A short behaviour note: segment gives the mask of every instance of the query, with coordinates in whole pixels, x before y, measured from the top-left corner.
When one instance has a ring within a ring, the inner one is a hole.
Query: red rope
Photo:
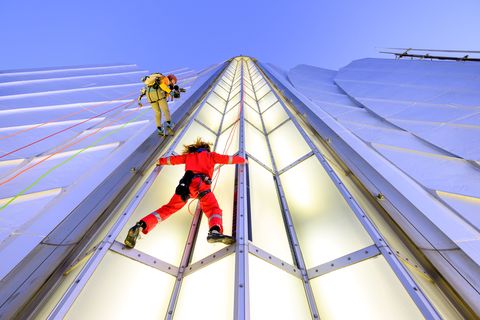
[[[56,122],[62,120],[67,119],[74,115],[79,114],[88,110],[91,110],[108,103],[115,102],[113,101],[106,101],[108,102],[104,102],[92,105],[89,109],[84,109],[70,113],[67,114],[56,118],[51,119],[46,122],[35,125],[35,126],[20,130],[4,136],[0,137],[0,140],[6,139],[17,135],[40,127],[50,123]],[[114,100],[121,100],[125,98],[133,95],[134,93],[132,92],[127,95],[120,97]]]
[[[130,102],[124,103],[120,105],[110,109],[102,113],[96,115],[78,123],[46,136],[30,143],[21,147],[6,153],[0,156],[0,159],[17,152],[21,150],[31,146],[49,138],[73,128],[93,119],[119,108],[128,105],[132,103],[131,100]]]

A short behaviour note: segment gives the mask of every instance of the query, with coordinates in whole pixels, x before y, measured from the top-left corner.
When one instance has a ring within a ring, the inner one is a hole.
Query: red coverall
[[[206,174],[211,180],[213,173],[215,164],[238,164],[245,163],[245,159],[239,156],[230,156],[206,151],[190,153],[176,156],[172,156],[159,159],[159,165],[170,165],[185,164],[185,171],[190,170],[197,174]],[[186,204],[178,194],[174,194],[170,201],[165,205],[148,215],[142,219],[145,223],[147,227],[142,231],[145,235],[154,228],[158,222],[165,220],[171,215],[179,210]],[[223,235],[222,212],[212,191],[202,197],[199,201],[202,210],[208,219],[209,227],[218,226]],[[199,177],[193,178],[189,188],[191,198],[196,198],[200,192],[205,191],[210,189],[210,185],[206,183]]]

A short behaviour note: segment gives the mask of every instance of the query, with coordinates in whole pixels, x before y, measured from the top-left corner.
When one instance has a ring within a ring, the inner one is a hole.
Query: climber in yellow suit
[[[145,85],[145,87],[141,89],[141,93],[137,100],[140,107],[143,106],[141,102],[142,97],[146,95],[147,99],[155,113],[155,117],[158,133],[160,135],[164,136],[168,134],[173,136],[173,124],[171,121],[170,113],[167,102],[167,98],[173,100],[172,92],[173,95],[172,88],[177,84],[177,79],[175,75],[171,74],[165,76],[159,73],[154,73],[148,76],[147,76],[142,79]],[[162,112],[165,117],[165,125],[162,127]]]

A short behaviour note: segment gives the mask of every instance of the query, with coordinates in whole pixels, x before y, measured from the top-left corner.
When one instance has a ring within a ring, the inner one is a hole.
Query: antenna
[[[426,59],[435,60],[433,59],[440,60],[463,61],[469,61],[480,62],[480,58],[474,57],[470,57],[470,54],[480,54],[480,51],[458,50],[450,50],[428,49],[406,48],[377,48],[379,49],[396,50],[394,51],[379,51],[379,53],[391,54],[395,55],[395,59],[400,59],[405,57],[409,57],[412,59],[416,58],[421,60]],[[428,52],[458,53],[465,54],[462,56],[440,55],[434,54],[432,55]],[[418,53],[410,53],[412,52],[420,52]],[[397,50],[402,52],[396,52]],[[421,53],[425,51],[427,53]]]

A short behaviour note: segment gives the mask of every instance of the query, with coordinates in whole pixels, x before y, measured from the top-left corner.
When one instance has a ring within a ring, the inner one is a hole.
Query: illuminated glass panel
[[[287,113],[286,113],[281,105],[277,102],[271,107],[265,111],[262,115],[267,132],[269,132],[276,127],[281,123],[289,118]]]
[[[213,131],[216,132],[218,131],[221,122],[222,116],[222,114],[220,113],[214,108],[207,104],[205,104],[202,109],[198,115],[196,119],[200,121]]]
[[[258,109],[256,100],[255,100],[251,97],[249,95],[245,95],[244,97],[244,101],[258,112]]]
[[[235,165],[216,166],[220,169],[218,174],[216,170],[213,177],[217,177],[212,184],[212,189],[222,211],[224,233],[232,236],[232,230],[234,193],[235,171]],[[205,240],[209,229],[208,224],[208,220],[204,214],[202,214],[202,218],[193,254],[193,262],[197,261],[223,248],[225,246],[220,243],[209,243]],[[198,201],[194,201],[191,206],[192,213],[195,209]]]
[[[223,111],[224,107],[225,107],[226,103],[223,99],[214,93],[212,93],[207,100],[207,102],[216,107],[218,110]]]
[[[261,80],[258,81],[258,79],[253,82],[254,84],[255,91],[256,90],[261,89],[266,83],[266,82],[262,77]]]
[[[176,147],[174,151],[178,154],[182,154],[181,153],[183,149],[183,145],[187,145],[193,143],[197,137],[202,137],[203,140],[211,141],[211,142],[215,141],[215,134],[214,134],[210,131],[198,123],[194,121],[187,130],[186,134],[184,135]]]
[[[184,319],[188,320],[197,319],[233,319],[234,295],[234,285],[235,255],[232,254],[219,261],[205,267],[185,277],[183,281],[174,315],[174,319]]]
[[[247,84],[244,89],[245,92],[249,97],[254,98],[255,96],[254,92]]]
[[[247,104],[245,102],[244,107],[244,115],[245,119],[249,121],[251,123],[258,129],[262,131],[263,131],[263,129],[260,116],[254,109]]]
[[[234,154],[238,152],[239,146],[239,127],[238,123],[236,123],[219,136],[217,147],[215,148],[216,152],[221,153],[230,154]]]
[[[269,138],[276,165],[278,170],[283,168],[292,163],[304,155],[312,151],[294,125],[292,121],[288,121],[270,134],[269,133]]]
[[[220,86],[218,85],[216,86],[214,91],[224,99],[227,100],[228,98],[228,91],[227,91],[223,88]]]
[[[65,319],[158,319],[165,317],[172,289],[176,279],[170,275],[135,261],[112,252],[107,252],[102,262],[93,274],[67,314]]]
[[[239,104],[228,111],[225,115],[222,126],[222,131],[227,128],[239,119],[240,115],[240,104]]]
[[[319,312],[320,319],[424,319],[424,318],[383,257],[379,256],[310,280]]]
[[[264,85],[263,87],[258,86],[259,89],[256,91],[257,97],[262,97],[266,94],[267,94],[268,91],[270,91],[270,87],[268,85]]]
[[[235,96],[228,101],[227,106],[227,112],[232,109],[232,108],[240,103],[241,98],[241,94],[236,94]]]
[[[253,160],[250,160],[248,165],[249,171],[251,220],[252,224],[252,242],[257,246],[279,258],[293,265],[293,261],[287,235],[276,189],[272,174]]]
[[[278,268],[250,254],[249,257],[249,271],[250,319],[257,319],[261,320],[268,319],[311,319],[311,315],[301,280]]]
[[[261,132],[248,123],[245,123],[246,145],[246,151],[253,155],[257,159],[270,168],[272,168],[270,156],[266,139],[262,132]]]
[[[262,97],[257,96],[258,100],[259,98],[259,103],[260,112],[262,112],[266,110],[266,108],[270,107],[275,101],[279,101],[278,100],[271,90],[269,93]]]
[[[192,216],[188,211],[188,207],[184,206],[183,208],[172,215],[166,220],[161,222],[151,231],[138,240],[135,248],[148,254],[174,265],[179,266],[192,220]],[[148,192],[142,199],[129,221],[120,233],[116,240],[123,243],[129,228],[144,217],[168,202],[174,194],[179,181],[184,174],[184,165],[178,165],[174,166],[164,166],[162,170]]]
[[[373,244],[371,239],[346,202],[317,159],[313,156],[284,173],[280,176],[301,248],[306,263],[308,267],[316,266]]]

